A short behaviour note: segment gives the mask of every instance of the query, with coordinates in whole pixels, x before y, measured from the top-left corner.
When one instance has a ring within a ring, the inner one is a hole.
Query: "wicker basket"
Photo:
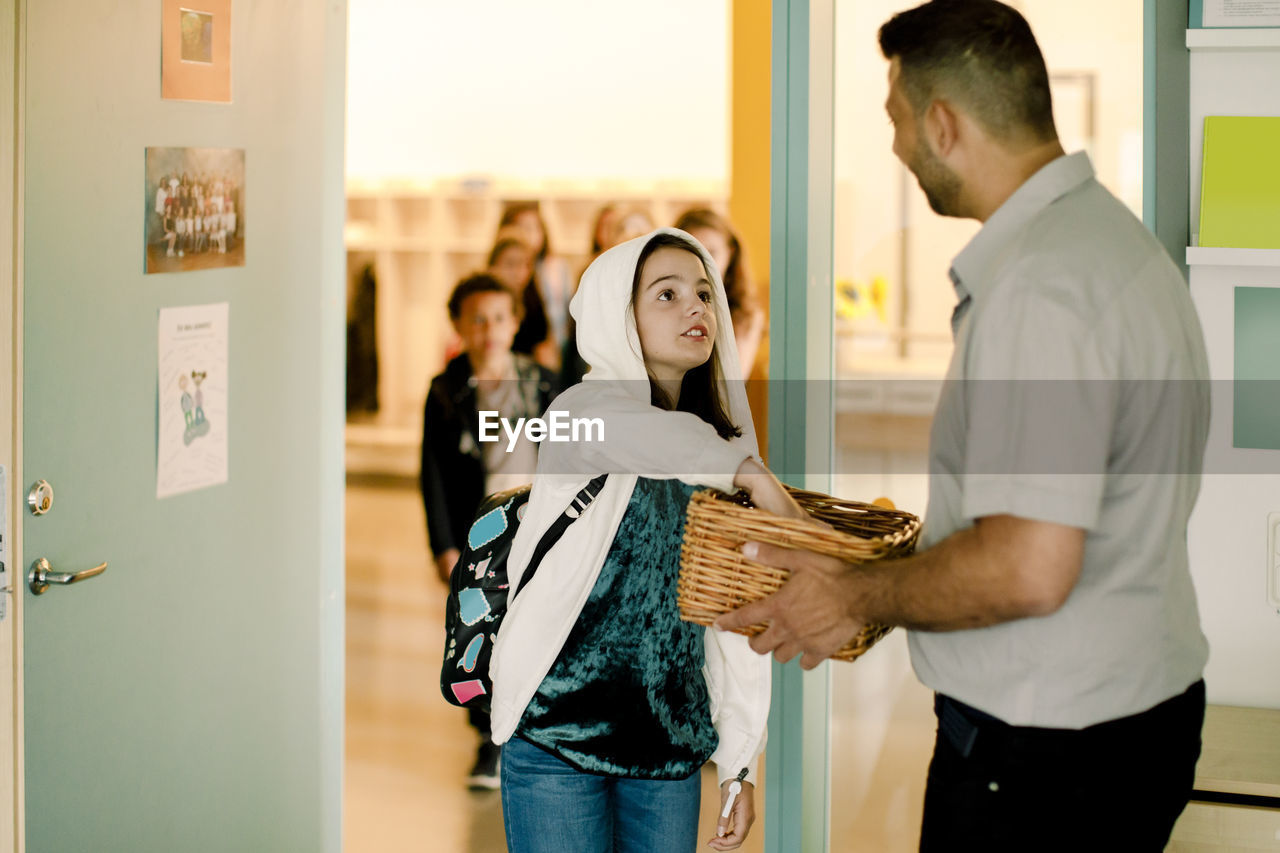
[[[921,521],[912,514],[875,505],[843,500],[787,487],[792,497],[813,517],[831,525],[832,530],[803,520],[781,518],[754,508],[741,494],[732,496],[715,490],[698,491],[690,501],[684,533],[678,587],[678,604],[683,620],[709,626],[717,616],[775,592],[787,579],[791,572],[746,559],[739,549],[744,542],[753,541],[814,551],[850,562],[861,562],[908,555],[915,548]],[[869,624],[832,657],[847,661],[855,660],[890,630],[888,626]],[[749,636],[763,632],[767,626],[761,622],[738,631]]]

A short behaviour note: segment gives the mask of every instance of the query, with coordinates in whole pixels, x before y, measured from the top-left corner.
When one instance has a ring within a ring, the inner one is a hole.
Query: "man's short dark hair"
[[[901,87],[917,116],[936,98],[948,99],[970,112],[993,136],[1004,141],[1028,139],[1042,143],[1056,138],[1047,70],[1040,49],[1027,22],[1019,12],[996,0],[935,0],[895,15],[879,31],[879,45],[886,59],[899,58]]]
[[[501,282],[488,273],[476,273],[461,280],[454,288],[448,300],[448,310],[451,319],[456,321],[460,318],[464,302],[468,297],[480,293],[500,293],[509,296],[512,301],[513,312],[519,319],[521,306],[520,301],[512,291]]]

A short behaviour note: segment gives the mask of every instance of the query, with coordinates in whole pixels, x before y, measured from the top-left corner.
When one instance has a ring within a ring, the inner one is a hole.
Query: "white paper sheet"
[[[1280,0],[1204,0],[1202,26],[1207,27],[1280,27]]]
[[[229,303],[162,308],[159,315],[157,499],[227,482],[228,477],[228,333]]]

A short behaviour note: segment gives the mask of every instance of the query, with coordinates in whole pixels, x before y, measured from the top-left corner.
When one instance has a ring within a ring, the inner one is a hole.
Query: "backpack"
[[[445,646],[440,682],[443,696],[451,704],[488,711],[492,689],[489,666],[493,645],[511,597],[519,593],[533,576],[543,558],[572,522],[578,518],[599,492],[607,476],[602,474],[591,481],[577,494],[567,509],[553,522],[537,545],[517,588],[513,592],[508,586],[507,561],[512,541],[526,510],[531,488],[527,485],[491,495],[482,501],[467,535],[467,540],[451,576],[445,615]]]

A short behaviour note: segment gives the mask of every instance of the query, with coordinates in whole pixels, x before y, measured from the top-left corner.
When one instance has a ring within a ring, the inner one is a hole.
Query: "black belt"
[[[944,694],[937,693],[935,697],[935,712],[939,721],[939,729],[942,734],[963,758],[967,758],[971,755],[982,727],[994,726],[1007,727],[1006,723],[991,715],[981,711]]]
[[[1006,732],[1015,728],[1035,729],[1040,727],[1015,727],[994,716],[968,705],[945,694],[936,693],[934,708],[939,721],[939,731],[963,758],[968,758],[972,754],[980,733],[985,730],[989,733]],[[1188,702],[1204,704],[1204,681],[1200,680],[1193,684],[1183,693],[1170,698],[1145,711],[1129,716],[1096,724],[1077,731],[1102,731],[1140,723],[1142,718],[1157,714]],[[1078,730],[1039,728],[1045,732],[1061,731],[1065,732]]]

